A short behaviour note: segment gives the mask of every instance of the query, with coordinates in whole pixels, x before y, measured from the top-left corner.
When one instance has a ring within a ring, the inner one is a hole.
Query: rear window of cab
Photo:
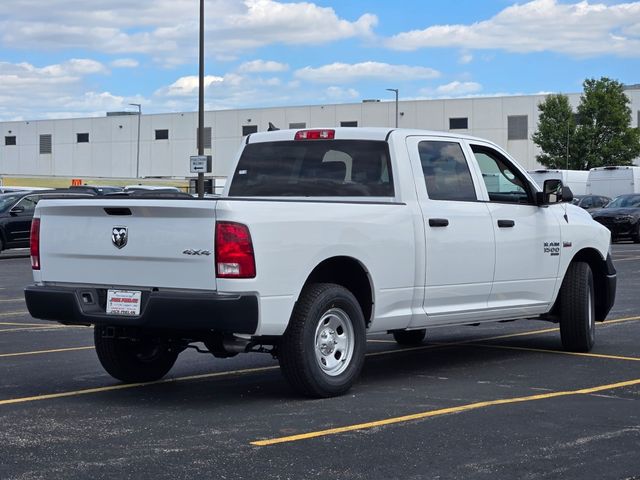
[[[394,197],[394,189],[387,143],[382,141],[358,140],[312,140],[310,141],[285,141],[253,143],[245,146],[232,180],[229,196],[271,196],[282,197],[291,196],[314,197]]]

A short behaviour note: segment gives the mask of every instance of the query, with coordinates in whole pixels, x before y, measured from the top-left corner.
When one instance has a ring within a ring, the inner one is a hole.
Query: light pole
[[[140,133],[141,111],[141,104],[137,103],[130,103],[129,105],[138,107],[138,113],[137,136],[137,145],[136,166],[136,179],[139,178],[140,155]]]
[[[395,93],[395,126],[397,129],[398,125],[399,116],[398,105],[399,89],[388,88],[385,90],[390,91]]]
[[[198,156],[204,156],[204,0],[200,0],[199,35],[199,100],[198,123]],[[197,179],[197,192],[200,199],[204,198],[204,173],[200,172],[199,171]]]

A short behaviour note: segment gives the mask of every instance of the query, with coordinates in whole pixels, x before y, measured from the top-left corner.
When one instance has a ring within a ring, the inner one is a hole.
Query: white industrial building
[[[189,157],[197,152],[197,112],[142,115],[140,119],[140,135],[138,144],[138,115],[124,112],[96,118],[88,118],[0,122],[0,176],[45,176],[79,178],[135,178],[137,165],[141,177],[190,177]],[[539,151],[531,140],[538,121],[538,104],[545,99],[545,95],[528,95],[478,98],[399,101],[399,126],[442,131],[457,131],[491,140],[506,149],[527,169],[538,168],[535,158]],[[229,175],[230,165],[244,135],[268,129],[269,122],[280,128],[302,128],[344,126],[390,127],[395,125],[396,106],[394,101],[365,101],[361,103],[212,111],[205,112],[205,153],[213,156],[213,176],[222,177]],[[640,120],[640,86],[635,85],[626,90],[633,113],[632,126],[637,127]],[[579,104],[580,94],[569,94],[574,109]]]

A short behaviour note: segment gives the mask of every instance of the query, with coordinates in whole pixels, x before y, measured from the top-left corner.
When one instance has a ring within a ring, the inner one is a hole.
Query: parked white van
[[[569,187],[574,195],[584,195],[588,193],[587,186],[589,171],[554,169],[541,169],[537,170],[533,170],[528,172],[533,179],[541,188],[545,180],[554,179],[561,180],[565,186]]]
[[[607,166],[590,169],[587,185],[590,194],[607,196],[613,198],[623,194],[640,193],[640,167],[636,166]]]

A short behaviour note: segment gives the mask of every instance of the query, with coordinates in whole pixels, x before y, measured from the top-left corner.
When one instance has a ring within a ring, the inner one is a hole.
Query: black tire
[[[105,338],[104,333],[107,327],[96,326],[94,330],[94,339],[97,356],[104,369],[113,377],[126,383],[148,382],[158,380],[165,376],[175,363],[179,352],[170,350],[165,344],[157,339],[150,339],[142,338],[136,341],[124,338]]]
[[[640,243],[640,221],[639,221],[636,227],[636,232],[632,237],[634,243]]]
[[[426,335],[426,329],[421,329],[419,330],[397,330],[392,332],[394,339],[399,345],[406,346],[415,346],[420,345],[423,341]]]
[[[342,286],[326,283],[310,284],[303,290],[293,312],[288,326],[278,346],[278,358],[283,375],[295,391],[309,397],[322,398],[340,395],[348,391],[357,378],[363,366],[366,346],[365,322],[361,308],[353,294]]]
[[[595,341],[595,307],[593,277],[591,269],[586,262],[572,262],[569,267],[562,284],[560,294],[561,307],[560,326],[561,340],[565,350],[576,352],[587,352],[591,350]]]
[[[4,248],[4,245],[3,240],[1,234],[0,237],[0,252],[2,252]]]

